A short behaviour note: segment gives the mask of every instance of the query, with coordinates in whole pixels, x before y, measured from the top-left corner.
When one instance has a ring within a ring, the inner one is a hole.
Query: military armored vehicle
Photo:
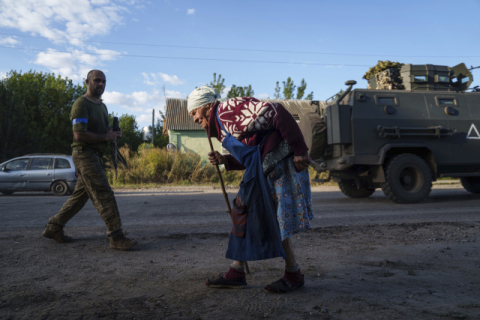
[[[310,156],[314,161],[312,165],[318,172],[329,171],[331,180],[337,181],[342,192],[350,198],[365,198],[371,196],[376,188],[381,188],[388,199],[398,203],[415,203],[425,200],[431,191],[432,183],[440,177],[459,177],[465,189],[473,193],[480,193],[480,91],[478,87],[468,90],[474,78],[469,70],[463,63],[453,67],[430,65],[403,65],[399,73],[403,84],[394,84],[389,87],[379,83],[382,77],[388,79],[392,73],[388,72],[369,78],[369,89],[352,89],[356,81],[346,81],[347,89],[317,107],[317,111],[301,118],[300,126],[310,150]]]

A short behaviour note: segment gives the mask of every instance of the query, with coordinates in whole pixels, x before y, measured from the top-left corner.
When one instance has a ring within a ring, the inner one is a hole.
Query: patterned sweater
[[[209,122],[209,137],[216,137],[221,143],[226,136],[216,120],[217,107],[219,111],[219,117],[226,131],[245,145],[253,146],[257,146],[269,131],[273,129],[273,131],[261,146],[262,162],[266,155],[271,151],[284,139],[290,147],[296,156],[304,154],[308,150],[302,134],[298,125],[290,113],[279,103],[261,102],[253,97],[237,97],[225,101],[216,105],[211,112]],[[227,170],[239,170],[246,169],[229,154],[226,158],[227,162],[226,167]]]

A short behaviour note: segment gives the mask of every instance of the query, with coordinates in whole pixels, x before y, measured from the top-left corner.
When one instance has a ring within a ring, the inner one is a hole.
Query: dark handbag
[[[233,222],[232,229],[232,233],[236,236],[240,238],[244,238],[246,234],[247,211],[246,206],[241,199],[240,195],[237,195],[233,202],[233,206],[231,211],[232,221]]]

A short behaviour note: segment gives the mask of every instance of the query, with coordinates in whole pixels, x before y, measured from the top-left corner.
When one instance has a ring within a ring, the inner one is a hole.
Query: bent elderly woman
[[[223,164],[227,170],[245,170],[239,192],[233,203],[232,216],[234,221],[227,251],[226,258],[234,260],[228,272],[219,278],[207,280],[206,285],[212,287],[234,287],[246,285],[244,262],[281,257],[285,258],[285,272],[281,278],[265,287],[268,292],[288,292],[304,286],[304,277],[296,260],[291,239],[293,235],[310,228],[310,221],[313,217],[310,184],[308,169],[309,164],[308,149],[298,126],[291,114],[279,103],[262,102],[252,97],[239,97],[226,100],[219,100],[220,96],[212,88],[205,86],[195,89],[188,97],[188,110],[194,121],[202,126],[210,137],[216,137],[230,154],[224,156],[217,152],[209,152],[209,159],[212,164]]]

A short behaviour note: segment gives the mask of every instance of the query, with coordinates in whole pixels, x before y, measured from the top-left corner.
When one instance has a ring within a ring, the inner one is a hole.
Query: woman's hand
[[[306,152],[302,155],[298,156],[294,156],[294,165],[296,169],[297,172],[300,172],[306,169],[311,163],[311,161],[308,155],[308,152]]]
[[[217,151],[213,151],[215,152],[209,152],[208,155],[209,160],[211,164],[215,165],[224,164],[226,163],[226,158]]]

